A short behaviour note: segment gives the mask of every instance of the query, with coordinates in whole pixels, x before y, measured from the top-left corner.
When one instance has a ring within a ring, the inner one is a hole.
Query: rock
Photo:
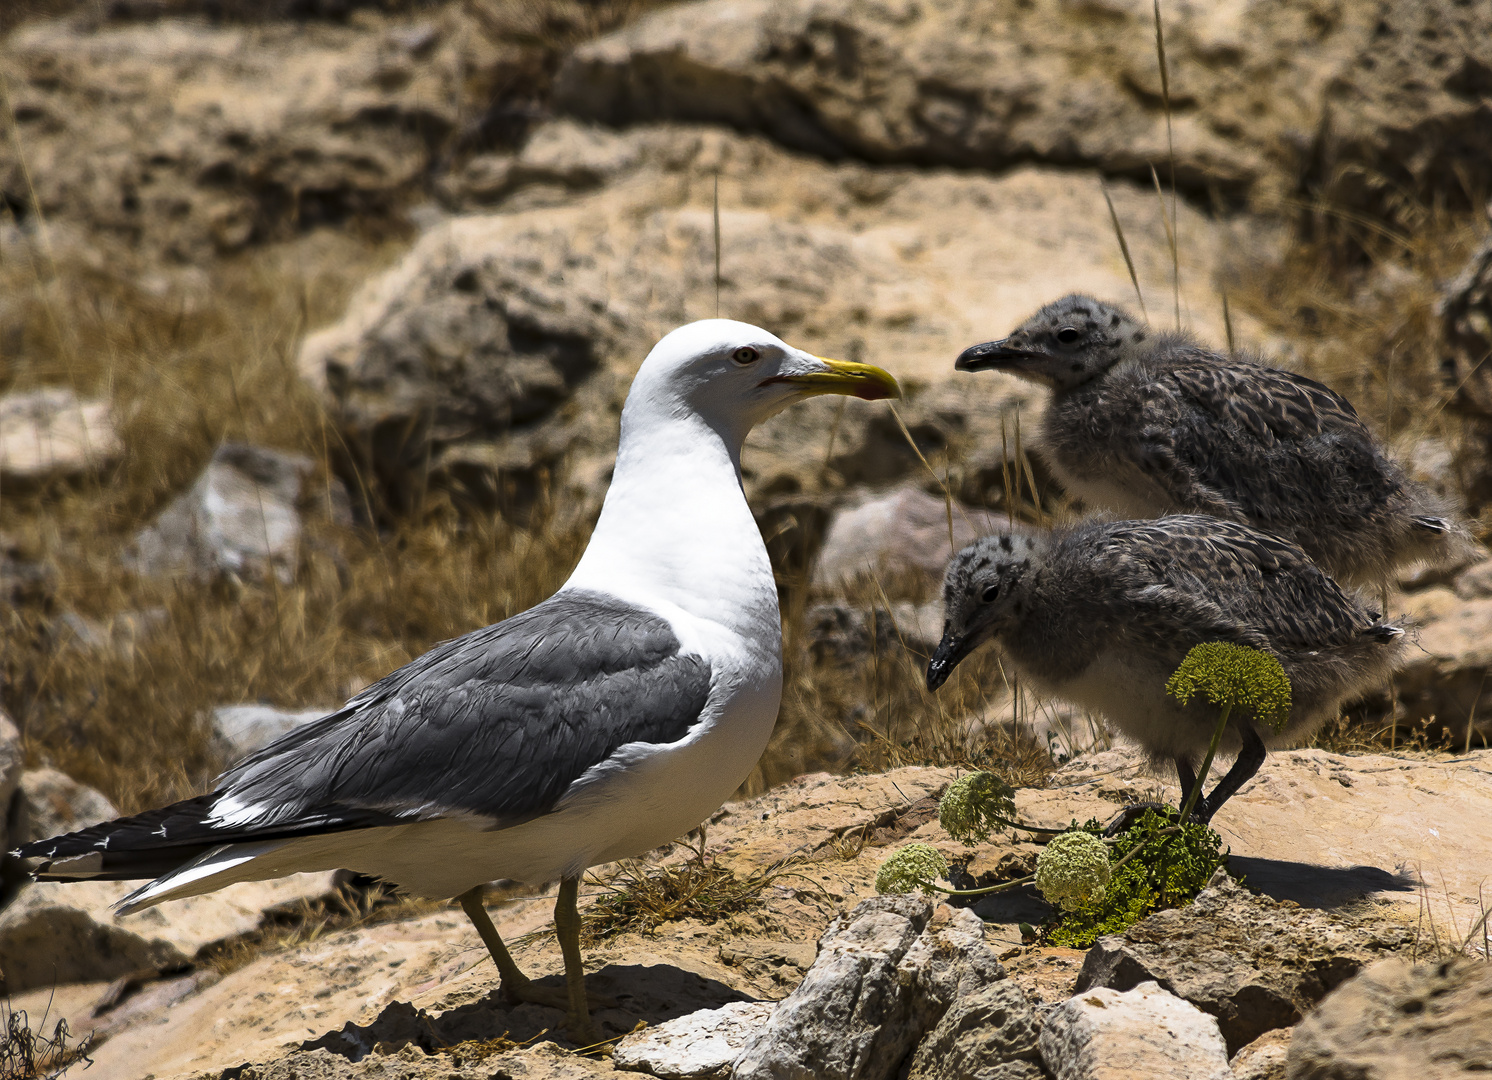
[[[1288,1051],[1292,1037],[1292,1029],[1275,1029],[1260,1036],[1237,1052],[1229,1062],[1234,1080],[1286,1080],[1286,1064]]]
[[[385,216],[422,188],[436,156],[466,110],[487,106],[486,89],[520,50],[493,44],[455,4],[408,21],[374,15],[340,25],[162,18],[141,22],[55,19],[27,24],[0,43],[0,67],[7,71],[19,137],[0,149],[0,188],[17,200],[17,217],[77,223],[93,235],[111,235],[167,259],[191,262],[350,216]],[[412,51],[399,39],[414,32],[426,42]],[[27,171],[16,152],[25,146]]]
[[[149,575],[180,573],[199,578],[262,576],[272,572],[285,584],[293,580],[298,557],[302,522],[298,506],[306,494],[306,482],[316,466],[307,457],[240,443],[224,443],[216,450],[208,466],[191,488],[163,511],[154,523],[136,535],[128,563],[138,573]]]
[[[805,610],[803,622],[810,652],[820,662],[830,661],[843,665],[853,664],[889,654],[892,649],[904,649],[916,656],[925,657],[936,647],[942,628],[942,607],[939,602],[917,605],[907,602],[895,602],[889,608],[881,607],[862,609],[839,603],[816,604]]]
[[[36,987],[77,982],[108,980],[146,970],[164,971],[188,966],[205,948],[258,930],[265,909],[281,904],[325,895],[333,890],[332,873],[300,874],[273,881],[236,884],[218,892],[171,902],[124,918],[113,913],[112,906],[140,883],[136,882],[42,882],[29,885],[0,915],[0,992],[12,994]]]
[[[1047,1016],[1038,1041],[1045,1063],[1055,1080],[1118,1080],[1141,1076],[1163,1080],[1232,1080],[1224,1045],[1216,1020],[1149,981],[1123,993],[1105,988],[1078,993]]]
[[[814,584],[824,587],[862,575],[915,569],[939,579],[951,555],[980,537],[1011,527],[1008,516],[969,508],[927,494],[918,487],[906,485],[885,494],[872,495],[837,512],[828,529],[814,573]]]
[[[212,710],[211,722],[215,752],[225,765],[233,763],[303,725],[327,715],[336,709],[283,710],[264,705],[221,706]]]
[[[24,774],[25,756],[21,733],[4,710],[0,707],[0,859],[13,848],[23,841],[12,831],[12,823],[16,816],[15,797]]]
[[[1394,687],[1401,710],[1400,723],[1407,727],[1421,721],[1434,722],[1432,735],[1443,734],[1455,747],[1492,744],[1492,688],[1487,679],[1492,669],[1492,597],[1461,598],[1456,592],[1474,593],[1479,571],[1475,565],[1457,579],[1457,591],[1445,587],[1430,588],[1405,598],[1418,635],[1418,646],[1395,676]]]
[[[715,313],[713,198],[718,175],[721,207],[720,314],[764,325],[823,355],[888,362],[910,387],[899,411],[925,454],[952,459],[951,476],[962,499],[982,502],[1001,494],[1002,424],[1013,443],[1017,408],[1037,400],[1031,387],[1001,376],[975,382],[951,371],[951,361],[967,344],[1005,332],[1051,297],[1074,287],[1121,299],[1134,294],[1097,177],[1023,167],[997,178],[947,171],[836,165],[783,151],[758,138],[692,127],[648,127],[615,133],[561,120],[537,129],[524,152],[493,169],[498,212],[456,216],[424,233],[403,260],[357,292],[340,321],[305,338],[297,363],[342,429],[351,454],[343,475],[367,484],[375,503],[402,514],[432,486],[480,504],[520,510],[555,484],[569,507],[595,501],[609,473],[619,410],[630,376],[657,338],[681,323]],[[754,502],[840,500],[846,484],[891,485],[926,473],[887,410],[823,399],[785,412],[752,433],[742,466]],[[1227,253],[1271,243],[1266,232],[1234,232],[1181,204],[1183,276],[1189,321],[1214,340],[1224,334],[1211,282]],[[1109,185],[1152,311],[1169,303],[1170,259],[1155,195],[1142,185]]]
[[[71,481],[100,474],[118,462],[124,450],[112,421],[110,403],[104,399],[79,399],[72,390],[64,387],[46,387],[31,391],[11,393],[0,398],[0,483],[10,490],[33,490],[55,481]]]
[[[912,1059],[907,1080],[1039,1080],[1044,1077],[1038,1040],[1040,1026],[1030,1002],[1015,983],[1007,980],[995,983],[970,996],[956,998],[934,1030],[922,1040]]]
[[[430,1056],[413,1044],[374,1057],[368,1064],[356,1063],[324,1049],[294,1052],[269,1062],[196,1074],[176,1080],[584,1080],[615,1075],[608,1063],[578,1056],[549,1042],[510,1053],[486,1052],[482,1044],[455,1045]]]
[[[1492,236],[1476,248],[1459,274],[1446,285],[1436,306],[1436,315],[1441,321],[1442,342],[1447,351],[1446,366],[1452,372],[1456,391],[1452,406],[1482,417],[1492,417],[1492,371],[1484,363],[1492,354]]]
[[[1093,167],[1111,175],[1143,176],[1169,159],[1169,145],[1151,4],[1129,0],[1013,6],[994,12],[974,1],[868,4],[847,0],[707,0],[660,10],[573,52],[556,79],[556,105],[569,113],[616,125],[663,120],[706,120],[766,133],[783,144],[827,157],[1001,168],[1020,162]],[[1385,189],[1342,177],[1357,170],[1417,192],[1440,190],[1464,206],[1469,195],[1450,192],[1444,163],[1466,153],[1492,166],[1492,143],[1467,141],[1459,132],[1484,121],[1492,50],[1485,37],[1486,9],[1444,1],[1345,11],[1329,1],[1266,0],[1254,3],[1163,5],[1177,182],[1201,193],[1212,187],[1264,201],[1335,176],[1334,196],[1381,211],[1391,205]]]
[[[611,1060],[618,1070],[646,1073],[662,1080],[728,1080],[733,1063],[740,1055],[747,1041],[767,1022],[777,1002],[733,1002],[716,1009],[701,1010],[628,1036],[616,1044]]]
[[[1484,1074],[1492,1070],[1492,966],[1481,960],[1454,959],[1414,966],[1401,960],[1384,960],[1340,987],[1295,1029],[1288,1056],[1289,1080],[1384,1080],[1406,1077],[1429,1080]]]
[[[953,1003],[1004,977],[1003,969],[983,941],[983,924],[969,911],[940,908],[935,919],[932,905],[914,896],[882,896],[862,902],[851,912],[833,921],[821,939],[818,958],[797,989],[777,1007],[764,1027],[748,1042],[732,1072],[733,1080],[809,1080],[883,1080],[896,1075],[903,1060]]]
[[[1492,597],[1492,558],[1472,564],[1458,573],[1452,583],[1452,590],[1461,600],[1482,599]]]
[[[1311,1005],[1367,965],[1388,953],[1413,944],[1413,930],[1392,924],[1376,927],[1352,926],[1329,915],[1251,893],[1220,871],[1211,884],[1186,907],[1155,913],[1120,934],[1104,937],[1089,951],[1074,987],[1078,994],[1098,986],[1124,990],[1152,982],[1214,1016],[1231,1055],[1269,1030],[1292,1026]]]
[[[11,847],[81,829],[119,816],[117,809],[102,793],[78,782],[55,768],[43,768],[24,772],[20,780],[18,794],[12,812],[13,825],[9,842]]]

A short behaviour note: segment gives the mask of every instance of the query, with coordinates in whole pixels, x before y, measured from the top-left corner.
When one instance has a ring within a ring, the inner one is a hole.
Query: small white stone
[[[719,1008],[694,1012],[626,1037],[615,1048],[612,1061],[617,1069],[647,1073],[663,1080],[713,1080],[726,1077],[749,1037],[766,1023],[777,1003],[767,1002],[733,1002]]]

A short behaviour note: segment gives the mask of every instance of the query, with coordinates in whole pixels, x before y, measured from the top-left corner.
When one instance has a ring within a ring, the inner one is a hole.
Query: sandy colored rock
[[[488,1053],[481,1045],[456,1046],[431,1056],[411,1045],[354,1062],[325,1050],[295,1052],[269,1063],[230,1070],[235,1080],[499,1080],[586,1080],[593,1077],[614,1075],[607,1063],[573,1055],[547,1043],[532,1048],[501,1054]],[[194,1074],[189,1080],[219,1080],[225,1075],[222,1070]],[[188,1080],[184,1075],[174,1080]]]
[[[1262,1035],[1238,1051],[1230,1062],[1234,1080],[1287,1080],[1287,1056],[1292,1037],[1292,1029],[1276,1029]]]
[[[1438,1080],[1485,1074],[1492,1069],[1492,968],[1486,961],[1462,959],[1413,966],[1404,960],[1385,960],[1342,986],[1296,1028],[1288,1053],[1289,1080],[1385,1080],[1403,1077]]]
[[[1492,692],[1486,681],[1492,666],[1492,598],[1476,594],[1480,570],[1473,566],[1457,579],[1456,588],[1435,587],[1408,596],[1405,602],[1418,634],[1418,648],[1410,652],[1407,663],[1394,677],[1397,694],[1408,721],[1435,718],[1458,744],[1465,745],[1470,725],[1471,745],[1484,745],[1492,741],[1492,722],[1483,708],[1492,709]]]
[[[533,498],[568,453],[571,478],[593,498],[607,475],[626,383],[656,339],[683,322],[715,314],[712,202],[718,173],[721,211],[721,315],[764,325],[816,354],[879,362],[910,383],[901,411],[924,453],[982,451],[966,497],[976,502],[998,485],[1001,419],[1037,395],[1012,379],[954,377],[951,362],[967,344],[1002,334],[1051,297],[1076,287],[1121,300],[1134,294],[1096,176],[1023,167],[997,178],[947,171],[836,165],[783,151],[762,139],[694,127],[646,127],[617,134],[562,120],[536,130],[530,145],[547,165],[519,168],[496,212],[454,217],[426,232],[399,264],[363,286],[340,321],[307,337],[297,363],[347,431],[363,475],[397,508],[428,480],[500,506]],[[753,433],[742,465],[753,497],[796,497],[856,483],[890,484],[924,469],[885,409],[820,400],[788,411]],[[1181,204],[1183,317],[1214,340],[1224,336],[1213,280],[1228,254],[1248,240]],[[1171,264],[1159,207],[1147,188],[1119,181],[1110,187],[1153,313],[1166,310]]]
[[[11,393],[0,398],[0,482],[12,488],[34,488],[52,481],[77,479],[102,472],[117,462],[124,450],[112,421],[109,401],[101,399],[82,399],[65,387],[46,387],[31,391]]]
[[[777,1002],[736,1002],[715,1009],[702,1010],[628,1036],[616,1045],[612,1057],[613,1064],[618,1070],[644,1073],[665,1080],[726,1080],[747,1042],[767,1022]]]
[[[139,883],[121,882],[35,883],[25,888],[17,899],[0,913],[0,969],[5,993],[14,994],[36,987],[115,978],[145,970],[167,970],[188,965],[205,947],[258,930],[266,907],[324,895],[332,890],[331,874],[303,874],[270,882],[237,884],[214,893],[157,906],[131,916],[115,916],[111,907]]]
[[[874,4],[848,0],[708,0],[663,9],[612,35],[578,48],[559,75],[556,98],[562,109],[615,124],[665,119],[717,121],[823,155],[997,168],[1032,161],[1143,176],[1170,157],[1151,5],[1133,0],[989,7],[972,0]],[[1485,7],[1439,2],[1344,8],[1324,0],[1162,4],[1172,103],[1177,180],[1201,192],[1211,186],[1261,197],[1281,195],[1316,168],[1354,163],[1418,191],[1441,189],[1445,163],[1469,151],[1458,131],[1484,115],[1488,60]],[[1348,180],[1340,193],[1382,208],[1382,196]],[[1479,141],[1479,160],[1492,163],[1492,145]]]
[[[247,705],[219,706],[212,710],[211,721],[215,752],[226,766],[258,750],[291,731],[335,711],[336,705],[326,709],[284,710],[264,705]]]
[[[1412,945],[1415,937],[1407,926],[1365,927],[1348,924],[1325,914],[1256,895],[1221,873],[1186,907],[1159,912],[1131,926],[1122,934],[1101,938],[1088,954],[1074,989],[1079,994],[1095,986],[1125,990],[1153,982],[1214,1017],[1232,1055],[1269,1030],[1292,1026],[1321,998],[1363,968]]]
[[[1039,1041],[1044,1063],[1056,1080],[1118,1080],[1141,1076],[1162,1080],[1231,1080],[1222,1038],[1212,1017],[1150,983],[1145,983],[1123,993],[1105,988],[1077,994],[1045,1018]]]
[[[1029,1001],[1016,983],[1005,979],[968,996],[956,998],[938,1024],[920,1043],[911,1061],[907,1080],[1040,1080],[1044,1075],[1038,1043],[1039,1023]]]
[[[78,782],[56,769],[43,768],[25,771],[20,778],[18,795],[13,809],[14,833],[10,840],[13,846],[78,830],[119,816],[117,809],[102,793]]]
[[[917,569],[939,580],[951,555],[981,537],[1010,527],[1007,516],[949,503],[908,484],[888,492],[869,495],[836,511],[828,528],[814,572],[814,583],[824,588],[861,575]]]

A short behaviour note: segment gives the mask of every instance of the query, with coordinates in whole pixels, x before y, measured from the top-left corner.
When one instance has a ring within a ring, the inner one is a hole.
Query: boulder
[[[335,888],[332,873],[301,874],[268,882],[241,883],[216,892],[149,908],[135,915],[117,916],[111,907],[140,883],[126,882],[42,882],[29,885],[0,915],[0,992],[11,994],[48,985],[109,980],[146,971],[163,971],[188,967],[203,949],[258,930],[265,909],[284,903],[324,896]]]
[[[715,314],[713,198],[719,181],[721,251],[718,313],[760,324],[821,355],[886,363],[907,382],[908,398],[897,406],[923,453],[946,468],[963,500],[984,503],[1001,492],[1002,428],[1014,446],[1018,407],[1035,403],[1037,392],[1011,378],[954,376],[951,360],[968,344],[1004,333],[1041,304],[1075,287],[1120,300],[1134,295],[1097,176],[1024,167],[997,178],[943,170],[832,165],[738,134],[687,126],[645,127],[617,133],[559,119],[536,130],[527,148],[502,166],[501,192],[478,201],[501,212],[458,215],[429,228],[401,261],[357,292],[340,321],[306,337],[297,363],[342,429],[351,457],[344,475],[368,486],[375,503],[403,513],[432,486],[483,504],[520,509],[554,486],[568,506],[593,504],[610,472],[620,405],[631,376],[656,339],[683,322]],[[824,399],[787,411],[752,432],[742,472],[753,501],[838,499],[846,484],[891,484],[926,473],[887,409]],[[1221,309],[1211,282],[1232,253],[1273,243],[1270,235],[1218,223],[1181,204],[1183,317],[1212,339],[1223,338]],[[1109,185],[1151,311],[1170,312],[1170,259],[1159,206],[1148,188],[1122,181]]]
[[[700,1010],[630,1035],[616,1044],[611,1059],[618,1070],[646,1073],[662,1080],[728,1080],[732,1065],[740,1055],[746,1043],[766,1023],[777,1003],[768,1002],[733,1002],[716,1009]]]
[[[831,520],[814,572],[814,584],[824,587],[865,575],[912,570],[940,579],[951,555],[979,537],[1011,528],[1009,517],[967,507],[928,494],[916,486],[904,485],[886,493],[871,495],[840,509]]]
[[[336,709],[283,710],[264,705],[249,704],[218,707],[212,710],[211,723],[214,751],[225,766],[237,761],[301,726],[331,713]]]
[[[1289,1080],[1372,1080],[1411,1077],[1421,1080],[1483,1075],[1492,1070],[1492,967],[1485,961],[1460,958],[1415,966],[1402,960],[1384,960],[1335,990],[1295,1030],[1288,1053]]]
[[[149,575],[181,574],[201,579],[274,575],[287,584],[294,578],[303,523],[299,508],[315,463],[303,456],[240,443],[224,443],[215,451],[209,465],[189,490],[168,506],[152,524],[136,535],[127,563],[138,573]]]
[[[12,809],[10,847],[82,829],[119,816],[118,810],[103,794],[51,767],[25,771],[21,776],[17,795]]]
[[[902,895],[874,897],[832,922],[821,939],[818,958],[797,989],[779,1005],[763,1028],[746,1044],[732,1074],[734,1080],[883,1080],[896,1076],[904,1059],[954,1002],[1004,978],[1004,971],[983,940],[983,924],[969,911],[934,906],[917,897]]]
[[[1414,942],[1413,929],[1397,925],[1355,926],[1325,913],[1255,895],[1221,872],[1187,907],[1155,913],[1120,934],[1100,938],[1086,957],[1074,988],[1079,995],[1097,986],[1123,990],[1153,983],[1213,1016],[1231,1055],[1269,1030],[1292,1026],[1313,1004],[1364,967]]]
[[[1417,633],[1417,645],[1393,680],[1404,726],[1422,721],[1431,722],[1455,747],[1492,745],[1492,687],[1487,678],[1492,669],[1492,597],[1475,595],[1486,569],[1473,565],[1456,578],[1455,588],[1433,587],[1406,597],[1408,612]]]
[[[1045,1077],[1038,1040],[1040,1025],[1032,1006],[1019,986],[1005,979],[954,1001],[934,1030],[923,1039],[912,1058],[907,1080],[1040,1080]]]
[[[1287,1056],[1292,1037],[1292,1029],[1276,1029],[1262,1035],[1237,1052],[1230,1061],[1233,1076],[1233,1080],[1287,1080]]]
[[[24,774],[25,754],[21,733],[4,710],[0,707],[0,857],[23,841],[11,833],[11,822],[15,816],[15,797]]]
[[[1048,1014],[1038,1042],[1047,1068],[1056,1080],[1124,1080],[1141,1076],[1158,1080],[1232,1080],[1223,1040],[1215,1019],[1149,981],[1122,993],[1105,988],[1079,993]]]
[[[52,386],[0,396],[0,485],[13,492],[37,489],[55,481],[74,481],[99,474],[118,462],[124,450],[111,416],[111,404],[105,399],[81,399],[69,388]]]
[[[1173,124],[1167,124],[1151,3],[1117,0],[989,7],[974,0],[864,4],[853,0],[704,0],[667,7],[573,52],[557,76],[556,103],[563,111],[615,125],[670,119],[724,123],[825,157],[1001,168],[1028,161],[1147,178],[1152,165],[1165,171],[1173,147],[1177,183],[1270,202],[1312,182],[1335,182],[1334,196],[1381,211],[1392,206],[1391,191],[1440,192],[1464,205],[1470,194],[1452,191],[1446,170],[1457,159],[1492,165],[1492,141],[1487,138],[1492,61],[1484,7],[1447,0],[1344,8],[1328,0],[1161,4]]]

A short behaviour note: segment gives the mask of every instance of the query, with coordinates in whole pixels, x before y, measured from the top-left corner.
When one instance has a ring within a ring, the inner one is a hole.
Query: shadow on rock
[[[1334,867],[1283,860],[1235,856],[1228,858],[1228,869],[1251,890],[1277,900],[1288,900],[1301,906],[1322,910],[1334,909],[1356,901],[1375,892],[1413,892],[1420,884],[1412,873],[1403,869],[1391,871],[1372,866]]]
[[[357,1062],[378,1048],[385,1053],[412,1045],[429,1054],[471,1040],[509,1039],[520,1044],[543,1037],[567,1044],[563,1011],[530,1003],[507,1005],[495,990],[481,999],[436,1015],[402,1000],[389,1004],[369,1025],[346,1024],[342,1029],[302,1044],[300,1050],[324,1049]],[[587,989],[593,999],[605,1000],[607,1006],[593,1009],[592,1020],[602,1039],[632,1031],[640,1020],[651,1026],[697,1011],[751,998],[718,981],[668,965],[612,965],[587,976]],[[557,975],[535,980],[537,985],[563,990],[564,977]]]

